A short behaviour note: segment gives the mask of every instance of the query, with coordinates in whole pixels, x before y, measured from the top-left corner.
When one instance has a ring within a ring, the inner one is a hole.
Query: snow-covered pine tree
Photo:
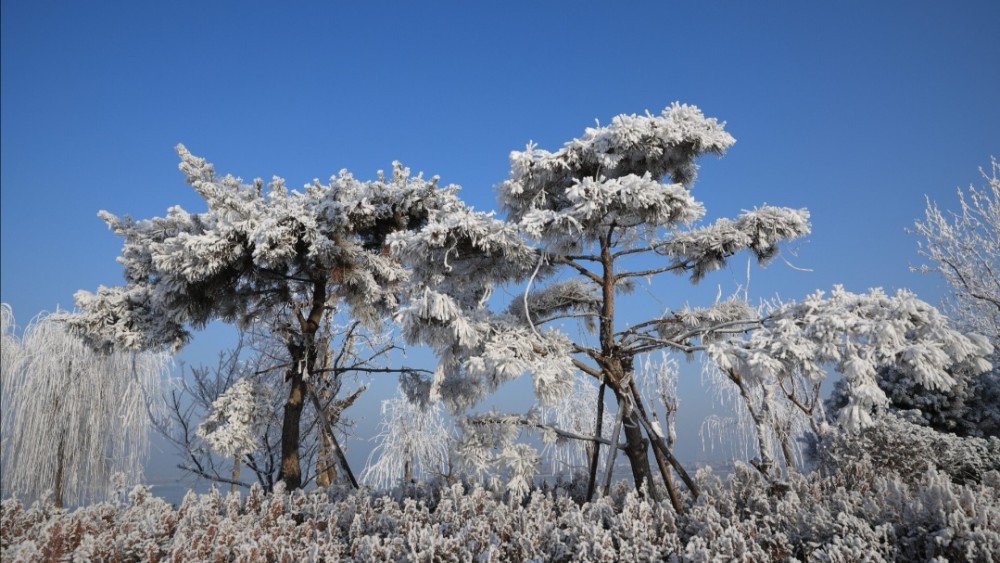
[[[935,201],[927,200],[924,219],[915,223],[914,233],[921,236],[920,253],[930,262],[912,269],[920,272],[940,274],[949,284],[950,290],[945,299],[943,309],[960,328],[982,333],[994,347],[993,369],[986,371],[957,367],[948,374],[955,384],[946,389],[913,375],[911,370],[892,365],[877,370],[877,384],[888,397],[888,409],[910,422],[961,436],[1000,436],[1000,369],[997,352],[1000,347],[1000,176],[1000,166],[994,158],[990,172],[979,170],[986,183],[980,188],[970,186],[967,192],[958,189],[958,211],[942,210]],[[840,386],[833,393],[829,403],[833,410],[840,411],[848,400],[848,393]]]
[[[550,403],[567,393],[578,373],[595,378],[603,390],[594,409],[602,409],[604,388],[610,388],[619,405],[626,452],[637,488],[658,497],[648,455],[650,441],[660,474],[676,509],[682,506],[669,469],[671,465],[696,495],[697,487],[672,453],[643,400],[635,380],[636,357],[662,349],[686,353],[708,351],[733,382],[768,392],[764,405],[777,393],[773,385],[789,373],[819,377],[818,363],[800,353],[785,359],[778,350],[799,351],[803,338],[796,332],[783,341],[784,330],[805,331],[808,323],[829,329],[859,314],[843,301],[867,299],[836,292],[835,300],[826,304],[818,297],[764,316],[741,300],[726,300],[702,309],[680,308],[624,325],[616,313],[616,302],[639,281],[670,273],[688,275],[695,284],[739,252],[748,251],[763,264],[776,255],[781,243],[810,232],[807,210],[764,206],[707,225],[690,226],[704,217],[705,209],[691,194],[699,155],[721,154],[735,142],[720,123],[691,105],[673,104],[658,115],[619,115],[609,125],[591,128],[553,153],[532,146],[512,153],[510,178],[498,187],[506,220],[460,208],[437,217],[416,232],[388,236],[394,254],[413,267],[411,291],[398,316],[408,340],[431,345],[441,358],[433,378],[411,377],[408,388],[411,395],[444,399],[454,411],[466,408],[502,383],[530,372],[539,400]],[[937,377],[937,369],[953,360],[972,360],[989,345],[948,331],[942,320],[932,315],[927,330],[893,331],[893,345],[870,353],[866,334],[852,339],[848,350],[824,356],[857,380],[858,409],[878,401],[865,399],[872,362],[908,359],[929,378]],[[874,316],[905,316],[926,306],[908,295],[894,301],[874,294],[868,307]],[[489,302],[494,286],[527,287],[502,310],[492,310]],[[564,318],[577,318],[592,334],[577,339],[550,324]],[[826,335],[832,340],[856,329],[846,324]],[[808,350],[835,345],[821,338]],[[809,308],[822,305],[827,316],[810,314]],[[762,329],[761,335],[748,340],[739,336]]]
[[[101,218],[125,241],[120,255],[126,282],[122,287],[100,287],[96,293],[77,292],[78,313],[65,318],[71,327],[97,347],[132,349],[178,349],[190,338],[189,328],[199,328],[216,319],[246,327],[260,322],[282,340],[287,351],[286,376],[289,391],[283,408],[281,478],[290,489],[302,485],[299,451],[301,414],[307,401],[316,401],[315,384],[322,378],[332,319],[337,312],[373,328],[396,307],[396,292],[407,272],[386,253],[385,236],[392,232],[423,227],[434,210],[452,205],[455,189],[439,189],[436,178],[426,179],[395,163],[391,175],[363,183],[344,171],[325,184],[315,180],[300,192],[287,189],[283,180],[276,177],[266,186],[259,178],[248,184],[231,175],[217,176],[212,165],[179,145],[180,167],[189,183],[208,205],[205,213],[190,213],[175,205],[162,217],[140,220],[100,212]]]

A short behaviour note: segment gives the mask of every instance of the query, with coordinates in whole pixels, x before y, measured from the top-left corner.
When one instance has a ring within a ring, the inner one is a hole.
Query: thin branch
[[[402,367],[398,368],[381,368],[358,366],[352,366],[344,368],[329,368],[314,370],[311,373],[318,374],[331,372],[344,373],[352,372],[373,373],[399,373],[403,374],[414,373],[418,373],[428,375],[433,375],[433,371],[417,368]]]
[[[628,350],[631,354],[635,355],[668,347],[676,349],[686,353],[691,353],[699,351],[703,351],[707,348],[702,345],[690,345],[666,339],[658,338],[642,334],[636,336],[636,337],[649,343],[648,345],[633,347]]]
[[[681,269],[689,269],[684,263],[679,263],[668,266],[638,271],[624,272],[620,273],[615,276],[616,281],[623,279],[635,277],[644,277]]]
[[[613,254],[613,257],[617,259],[619,257],[638,253],[649,252],[655,252],[660,248],[668,244],[670,241],[663,241],[642,247],[628,248],[617,252]]]
[[[235,485],[246,488],[250,488],[251,485],[245,482],[208,473],[198,468],[187,466],[183,464],[178,464],[177,467],[183,470],[197,475],[208,480],[233,485]]]
[[[468,419],[470,423],[483,425],[490,424],[503,424],[521,426],[551,431],[562,438],[594,442],[610,446],[614,444],[611,440],[595,436],[587,436],[560,429],[554,426],[522,418],[506,417],[493,417],[487,416]],[[621,443],[616,446],[619,449],[625,449],[626,444]]]
[[[599,256],[595,255],[565,255],[564,258],[575,261],[580,260],[587,261],[600,262],[601,260]]]
[[[557,320],[571,318],[600,318],[601,316],[597,313],[590,313],[585,312],[581,313],[570,313],[555,315],[534,321],[534,325],[542,325]]]
[[[603,279],[593,272],[581,265],[565,256],[558,256],[553,257],[553,261],[559,263],[567,265],[577,270],[579,273],[598,284],[603,284]]]

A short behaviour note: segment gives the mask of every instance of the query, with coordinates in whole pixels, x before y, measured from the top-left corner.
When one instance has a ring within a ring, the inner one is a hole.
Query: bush
[[[5,499],[0,507],[3,534],[0,551],[3,561],[65,560],[308,561],[473,561],[643,561],[647,560],[832,561],[996,560],[1000,547],[1000,472],[985,471],[979,480],[960,484],[933,468],[920,473],[911,483],[892,473],[867,468],[871,481],[850,483],[838,476],[791,474],[783,493],[771,494],[767,481],[754,469],[741,465],[724,481],[704,469],[697,476],[704,493],[677,516],[669,504],[653,504],[625,486],[615,487],[611,496],[580,505],[563,489],[536,490],[520,503],[478,486],[458,484],[436,488],[413,487],[386,495],[336,488],[287,494],[280,489],[269,496],[256,486],[246,495],[188,494],[176,509],[137,486],[125,502],[93,504],[68,513],[41,502],[25,508],[19,500]]]

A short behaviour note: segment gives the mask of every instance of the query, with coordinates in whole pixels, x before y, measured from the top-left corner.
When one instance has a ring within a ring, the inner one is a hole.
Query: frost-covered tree
[[[235,492],[240,473],[240,459],[257,449],[259,432],[273,414],[269,389],[253,379],[245,378],[239,380],[212,402],[209,414],[199,425],[196,431],[197,435],[205,440],[215,452],[233,460],[232,479],[232,490]]]
[[[365,483],[378,489],[386,489],[401,483],[410,483],[437,475],[448,475],[450,460],[450,450],[453,440],[449,426],[444,417],[440,403],[419,405],[401,394],[382,402],[380,430],[376,437],[377,445],[370,455],[361,477]]]
[[[178,467],[201,479],[249,489],[253,480],[237,477],[241,466],[250,470],[264,491],[271,491],[279,478],[282,422],[281,417],[285,380],[286,352],[282,343],[265,333],[259,334],[242,332],[234,348],[219,353],[217,364],[188,367],[168,396],[168,415],[158,421],[157,430],[172,443],[182,459]],[[379,368],[379,359],[393,348],[383,339],[368,339],[359,346],[357,338],[373,336],[359,333],[357,324],[345,327],[335,327],[336,336],[324,361],[321,377],[315,382],[317,401],[307,403],[302,412],[300,456],[303,486],[315,481],[321,487],[335,482],[339,475],[348,476],[349,469],[339,445],[352,423],[344,413],[366,388],[348,374]],[[239,415],[239,408],[234,412],[214,406],[221,397],[241,382],[251,385],[270,399],[251,440],[244,442],[252,448],[235,457],[219,457],[221,451],[198,434],[198,428],[211,418],[231,418]],[[335,435],[330,439],[326,422]],[[316,402],[324,414],[321,418]]]
[[[946,301],[946,310],[967,327],[1000,342],[1000,176],[1000,164],[993,158],[991,173],[981,172],[986,184],[980,190],[971,185],[966,193],[958,189],[959,212],[943,211],[928,198],[924,221],[915,222],[915,232],[924,239],[920,246],[920,253],[932,263],[918,267],[920,272],[936,272],[943,276],[951,288],[951,295]]]
[[[951,291],[944,301],[944,310],[962,327],[979,332],[990,339],[995,348],[1000,348],[1000,179],[998,175],[1000,166],[994,158],[990,173],[980,170],[986,184],[978,189],[972,186],[965,192],[958,190],[959,211],[944,211],[928,198],[924,221],[916,221],[914,232],[922,237],[920,252],[930,263],[914,269],[926,273],[939,273],[949,284]],[[879,372],[879,385],[889,395],[892,408],[899,414],[916,423],[965,436],[1000,436],[1000,371],[997,360],[1000,356],[993,355],[994,370],[981,374],[964,370],[951,373],[958,383],[947,394],[937,389],[925,387],[899,370],[888,368]]]
[[[438,188],[436,178],[426,180],[395,163],[391,176],[363,183],[344,171],[325,184],[316,180],[301,191],[289,191],[277,176],[267,186],[259,179],[247,184],[234,176],[217,176],[212,165],[178,145],[181,171],[208,208],[204,213],[190,213],[175,205],[164,217],[136,220],[103,211],[99,214],[124,243],[119,260],[124,269],[125,285],[99,288],[96,293],[81,291],[75,296],[80,313],[66,318],[71,327],[97,347],[131,349],[177,349],[190,338],[189,330],[218,319],[244,328],[259,322],[282,341],[287,354],[282,366],[287,380],[287,398],[282,410],[281,477],[290,489],[303,485],[300,459],[301,421],[306,402],[316,402],[331,334],[330,327],[336,314],[344,315],[372,329],[397,306],[396,291],[407,272],[388,255],[384,244],[387,233],[424,226],[431,210],[444,206],[454,199],[454,190]]]
[[[777,451],[786,467],[793,469],[795,456],[792,449],[794,414],[805,414],[814,433],[824,433],[827,420],[819,390],[830,368],[841,374],[844,404],[835,414],[840,427],[851,433],[872,426],[874,413],[886,407],[890,401],[877,382],[878,370],[892,367],[928,388],[949,393],[958,383],[952,372],[962,369],[979,374],[991,367],[986,358],[994,349],[986,337],[975,333],[963,334],[950,326],[948,317],[904,289],[891,296],[876,288],[865,294],[853,294],[838,286],[828,295],[818,291],[799,302],[776,303],[762,310],[757,318],[745,314],[743,320],[700,331],[695,349],[705,351],[720,387],[727,384],[742,400],[741,405],[752,422],[759,458],[755,464],[766,476],[775,477],[778,465],[774,458]],[[675,334],[665,332],[664,339],[677,340]]]
[[[996,350],[1000,345],[1000,197],[1000,179],[996,176],[1000,166],[994,159],[991,174],[980,171],[987,184],[980,189],[970,187],[967,194],[958,189],[959,212],[942,211],[936,203],[928,199],[924,221],[917,221],[914,232],[924,239],[920,246],[920,253],[931,262],[914,269],[926,273],[940,273],[949,284],[951,291],[944,301],[944,309],[958,326],[985,335],[994,347],[993,369],[985,372],[979,369],[957,368],[949,371],[949,377],[955,383],[946,389],[912,376],[910,372],[895,365],[884,366],[877,371],[877,384],[888,398],[887,409],[910,422],[961,436],[1000,436],[1000,374],[998,370]],[[848,395],[842,387],[837,387],[830,400],[831,409],[838,411],[848,402]]]
[[[717,120],[706,117],[694,106],[675,104],[658,115],[619,115],[607,126],[592,128],[554,153],[531,146],[511,154],[511,177],[499,186],[499,200],[506,213],[506,221],[468,215],[426,225],[415,239],[392,238],[392,244],[426,280],[424,294],[415,293],[401,315],[407,336],[440,349],[443,358],[429,390],[459,404],[477,398],[492,385],[531,371],[540,399],[551,402],[567,392],[577,372],[587,374],[602,384],[596,408],[603,406],[604,388],[610,388],[622,411],[626,450],[636,484],[657,496],[648,458],[649,434],[662,446],[654,449],[660,471],[672,491],[668,463],[688,477],[654,429],[634,377],[636,357],[672,345],[652,332],[663,322],[658,316],[627,327],[616,317],[616,300],[642,280],[669,272],[688,273],[696,282],[738,252],[749,249],[763,262],[775,255],[780,242],[809,232],[807,211],[766,206],[704,226],[687,227],[703,217],[706,209],[689,192],[696,173],[695,159],[704,153],[721,154],[735,141]],[[493,285],[528,282],[528,289],[503,312],[492,313],[486,307],[486,297]],[[575,340],[549,323],[577,316],[596,332],[593,339]]]
[[[50,491],[57,506],[106,499],[112,492],[114,476],[120,474],[131,484],[140,481],[149,445],[149,433],[169,359],[165,353],[97,352],[50,315],[40,315],[27,325],[20,336],[15,332],[14,319],[9,306],[3,304],[2,400],[3,406],[2,473],[3,494],[37,498]]]
[[[909,356],[929,379],[941,377],[937,368],[982,352],[984,342],[962,340],[935,317],[930,329],[891,333],[897,346],[871,350],[866,339],[879,337],[874,332],[855,337],[847,301],[869,298],[836,294],[843,299],[828,302],[819,297],[764,315],[739,300],[726,300],[704,308],[680,307],[626,323],[616,303],[641,283],[668,273],[687,275],[695,284],[744,250],[763,264],[776,255],[782,242],[804,235],[810,231],[807,210],[765,206],[700,225],[706,208],[691,195],[699,155],[721,154],[735,142],[719,122],[692,106],[673,104],[658,115],[622,115],[551,152],[533,146],[512,153],[510,177],[497,188],[505,220],[463,208],[434,218],[416,232],[388,236],[394,254],[413,267],[411,291],[398,316],[408,340],[430,345],[439,353],[439,364],[432,378],[412,377],[407,384],[411,395],[443,399],[455,410],[466,408],[503,382],[530,372],[538,399],[547,404],[564,397],[579,373],[600,383],[596,422],[601,426],[605,390],[609,388],[617,404],[625,451],[637,487],[659,497],[649,460],[649,444],[675,508],[681,502],[672,483],[671,465],[693,492],[698,488],[674,456],[638,387],[635,374],[637,358],[659,350],[688,353],[706,351],[735,385],[762,390],[764,410],[787,372],[818,378],[820,365],[831,362],[856,381],[857,417],[879,397],[865,398],[874,362]],[[795,346],[780,337],[792,327],[803,333],[811,323],[827,329],[829,338],[847,339],[837,352],[838,340],[817,341],[809,351],[828,354],[820,361],[806,357],[803,337],[792,330]],[[906,308],[923,311],[913,298],[894,301],[874,294],[868,307],[877,318],[910,315]],[[518,295],[502,310],[494,310],[491,295],[495,286],[516,287]],[[556,323],[575,318],[589,334],[573,338]],[[808,307],[823,307],[828,316],[810,314]],[[790,389],[786,396],[796,401],[802,396]],[[946,340],[943,351],[933,341]],[[590,435],[603,436],[600,426]],[[779,351],[797,354],[786,359]],[[591,468],[592,487],[597,462]],[[484,448],[496,440],[483,439]]]

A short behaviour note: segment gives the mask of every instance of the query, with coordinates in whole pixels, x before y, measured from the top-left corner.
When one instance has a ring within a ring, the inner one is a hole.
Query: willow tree
[[[17,334],[10,308],[3,304],[2,392],[3,404],[2,477],[4,495],[17,494],[35,500],[49,491],[57,507],[67,503],[79,504],[110,498],[117,474],[127,483],[137,483],[141,480],[143,465],[148,454],[152,403],[159,395],[170,357],[163,353],[96,352],[50,315],[39,316],[26,326],[22,334]]]
[[[257,323],[281,340],[288,354],[283,365],[288,391],[282,414],[281,465],[279,476],[290,489],[302,486],[299,452],[302,412],[308,400],[318,406],[318,387],[335,368],[328,367],[328,346],[337,315],[345,315],[373,329],[396,307],[396,292],[407,272],[387,254],[384,244],[387,233],[424,226],[430,213],[454,199],[454,189],[439,189],[436,178],[426,180],[395,163],[391,175],[362,183],[344,170],[325,184],[315,181],[300,191],[288,191],[283,180],[276,177],[266,186],[259,178],[248,184],[231,175],[217,176],[212,165],[178,145],[181,172],[208,207],[204,213],[190,213],[175,205],[164,216],[138,220],[101,211],[100,216],[124,241],[119,261],[124,267],[125,285],[76,294],[79,314],[67,318],[70,325],[97,347],[133,349],[177,349],[190,339],[190,330],[219,319],[245,328]],[[383,368],[362,365],[361,370],[378,371]],[[334,439],[328,423],[325,431]]]
[[[601,426],[605,389],[609,389],[618,404],[618,421],[610,445],[615,448],[620,430],[636,487],[659,497],[649,458],[650,444],[660,473],[675,507],[681,507],[670,466],[696,495],[697,488],[674,455],[636,384],[636,358],[662,349],[686,354],[704,351],[750,393],[764,378],[761,373],[818,375],[804,356],[772,358],[766,337],[780,336],[789,323],[816,322],[806,306],[784,312],[799,318],[763,315],[740,300],[722,301],[700,309],[680,306],[637,319],[620,315],[618,305],[637,284],[649,280],[650,291],[657,292],[656,278],[668,274],[687,275],[695,284],[742,251],[765,263],[777,254],[781,243],[809,233],[808,211],[767,205],[704,225],[705,207],[691,195],[699,156],[724,153],[735,141],[721,123],[689,105],[673,104],[658,115],[619,115],[608,125],[591,128],[553,153],[530,145],[511,154],[510,177],[497,188],[505,219],[463,209],[439,216],[415,233],[393,234],[388,239],[397,256],[414,268],[410,294],[398,317],[409,340],[429,344],[437,350],[440,362],[432,378],[411,377],[408,388],[411,395],[445,399],[454,411],[466,408],[503,382],[530,372],[540,401],[550,403],[564,398],[576,376],[590,377],[600,384],[590,481],[593,488],[600,445],[606,442]],[[867,339],[857,338],[838,355],[830,351],[822,358],[849,370],[859,368],[867,378],[869,362],[851,361],[866,354]],[[878,353],[877,361],[889,361],[906,352],[906,343],[936,340],[942,333],[929,330],[897,334],[896,346]],[[929,363],[931,370],[982,352],[981,342],[965,340],[959,349]],[[500,310],[491,295],[495,286],[510,287],[516,295]],[[561,327],[567,319],[579,321],[584,331],[575,337]],[[829,308],[828,324],[836,325],[840,309]],[[905,305],[888,304],[895,314],[906,315]],[[826,334],[832,347],[845,332]],[[747,340],[744,335],[762,329],[762,337]],[[501,442],[481,440],[484,450]],[[855,386],[862,395],[870,386]]]

